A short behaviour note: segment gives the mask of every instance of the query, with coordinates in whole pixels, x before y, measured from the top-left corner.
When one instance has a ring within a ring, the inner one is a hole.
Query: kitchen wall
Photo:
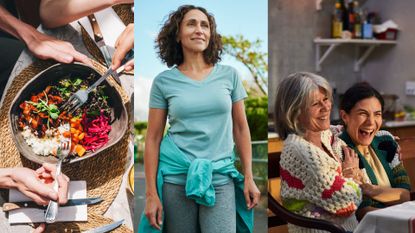
[[[363,80],[367,81],[383,93],[399,95],[402,103],[415,106],[415,96],[405,96],[405,81],[410,80],[415,81],[415,64],[414,60],[415,54],[415,29],[412,25],[415,20],[415,1],[409,0],[390,1],[386,0],[374,0],[360,1],[362,6],[370,10],[379,12],[382,20],[393,19],[399,26],[401,30],[396,45],[386,45],[377,47],[367,59],[360,71],[356,72],[353,70],[355,47],[348,45],[341,45],[323,62],[321,72],[315,72],[315,46],[312,40],[317,37],[329,38],[331,31],[331,13],[336,0],[322,0],[321,10],[316,10],[316,0],[269,0],[269,105],[269,112],[273,113],[275,90],[280,80],[289,74],[298,71],[309,71],[317,73],[336,85],[338,93],[342,93],[355,82]]]

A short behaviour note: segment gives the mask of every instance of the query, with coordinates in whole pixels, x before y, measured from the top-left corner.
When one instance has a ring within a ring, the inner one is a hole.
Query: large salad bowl
[[[45,156],[39,155],[34,152],[32,147],[28,145],[23,136],[22,131],[19,127],[19,117],[22,113],[22,109],[18,106],[23,102],[29,100],[33,94],[41,92],[48,86],[68,76],[85,77],[93,74],[97,78],[101,77],[97,71],[90,67],[79,63],[74,63],[72,64],[56,64],[46,69],[35,76],[19,91],[11,104],[9,115],[9,119],[12,136],[18,150],[23,156],[32,161],[40,164],[44,162],[55,163],[57,162],[57,158],[53,155]],[[114,145],[123,137],[128,125],[128,121],[127,112],[120,95],[116,88],[106,81],[104,81],[102,85],[106,85],[105,91],[105,95],[108,96],[108,105],[111,110],[111,120],[110,122],[111,130],[108,135],[108,142],[103,146],[93,151],[87,151],[83,156],[75,156],[70,159],[71,163],[86,159],[95,156],[104,150]]]

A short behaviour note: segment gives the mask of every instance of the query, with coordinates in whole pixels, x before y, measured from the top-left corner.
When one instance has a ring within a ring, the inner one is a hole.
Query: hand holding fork
[[[58,177],[61,173],[61,169],[63,160],[69,155],[71,148],[71,137],[67,138],[64,138],[61,142],[58,149],[58,154],[59,158],[56,170],[56,175],[54,181],[55,179],[53,186],[54,191],[58,192],[59,185],[58,182]],[[48,207],[47,207],[45,215],[45,219],[46,223],[51,223],[55,222],[58,211],[58,206],[59,206],[58,202],[54,201],[49,201]],[[70,126],[67,122],[64,126],[65,130],[70,131]]]

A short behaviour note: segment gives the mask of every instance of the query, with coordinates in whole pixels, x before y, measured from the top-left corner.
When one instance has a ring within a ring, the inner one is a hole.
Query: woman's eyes
[[[313,101],[312,106],[316,106],[320,104],[320,101],[316,102],[314,102]],[[329,98],[327,97],[323,99],[323,103],[327,103],[328,100],[329,102]]]
[[[190,21],[186,24],[189,26],[193,26],[197,25],[197,22],[195,21]],[[205,28],[209,28],[209,24],[205,23],[201,23],[201,27]]]

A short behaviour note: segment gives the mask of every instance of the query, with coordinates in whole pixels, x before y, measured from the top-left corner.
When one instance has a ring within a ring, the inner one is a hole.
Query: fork
[[[69,154],[70,153],[71,145],[71,137],[67,138],[62,139],[58,149],[58,153],[59,159],[57,164],[55,180],[53,186],[53,190],[57,192],[59,187],[58,181],[58,177],[61,173],[61,171],[62,163]],[[49,203],[45,213],[45,219],[46,223],[53,223],[55,222],[58,211],[58,206],[59,206],[58,202],[54,201],[49,201]],[[69,123],[67,123],[63,125],[65,129],[65,130],[70,131],[70,127]]]
[[[125,65],[123,65],[114,71],[111,67],[94,83],[87,89],[86,90],[82,89],[76,92],[61,106],[61,110],[67,110],[67,113],[70,114],[72,113],[80,107],[87,102],[89,93],[92,91],[99,85],[110,75],[114,77],[118,77],[120,73],[124,71]]]

